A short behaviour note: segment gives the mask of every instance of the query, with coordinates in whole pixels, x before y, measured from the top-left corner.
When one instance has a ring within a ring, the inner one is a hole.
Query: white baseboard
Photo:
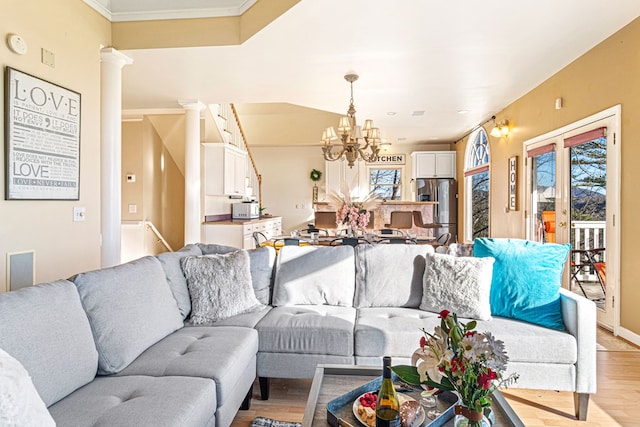
[[[618,335],[628,341],[636,345],[640,346],[640,335],[633,332],[621,326],[618,329]]]

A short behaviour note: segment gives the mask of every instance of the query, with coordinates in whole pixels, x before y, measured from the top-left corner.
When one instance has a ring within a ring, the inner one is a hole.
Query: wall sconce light
[[[506,120],[499,122],[495,122],[495,118],[494,121],[494,126],[492,130],[490,131],[490,135],[497,138],[509,136],[508,135],[510,131],[509,126],[509,122],[510,121]]]

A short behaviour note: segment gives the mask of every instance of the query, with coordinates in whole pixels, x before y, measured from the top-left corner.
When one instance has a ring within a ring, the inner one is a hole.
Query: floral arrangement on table
[[[380,205],[381,201],[378,195],[372,192],[362,199],[352,198],[350,189],[344,185],[340,192],[331,192],[327,194],[328,198],[328,203],[336,212],[336,225],[340,228],[344,227],[351,230],[354,235],[360,230],[364,234],[370,221],[370,211],[374,210]]]
[[[455,391],[459,396],[463,407],[455,407],[455,413],[466,417],[468,426],[481,426],[484,408],[490,408],[493,393],[497,387],[509,385],[517,381],[518,375],[514,373],[503,379],[508,359],[503,342],[494,338],[490,332],[479,333],[475,331],[476,321],[471,321],[465,324],[459,321],[456,314],[443,309],[439,315],[441,322],[440,326],[435,326],[433,335],[423,329],[424,336],[420,339],[420,348],[414,352],[412,362],[415,366],[396,366],[391,369],[403,380],[413,385],[423,384],[432,389]]]

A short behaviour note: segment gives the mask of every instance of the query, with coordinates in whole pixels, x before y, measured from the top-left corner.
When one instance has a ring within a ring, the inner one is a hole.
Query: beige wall
[[[122,156],[122,221],[151,221],[175,251],[184,245],[184,177],[152,122],[146,117],[141,121],[123,123]],[[158,253],[165,250],[161,245],[149,246],[151,253]],[[127,174],[136,174],[136,183],[127,183],[125,178]],[[135,204],[137,208],[137,213],[128,213],[128,204]],[[156,120],[162,120],[156,116]]]
[[[636,271],[636,239],[640,238],[640,224],[637,220],[637,212],[640,207],[636,182],[640,181],[640,168],[636,167],[640,153],[640,123],[637,119],[640,113],[640,18],[600,44],[570,65],[497,114],[498,120],[508,119],[512,124],[512,133],[505,141],[490,137],[491,163],[491,232],[494,237],[525,237],[524,210],[504,214],[504,207],[507,202],[507,159],[514,155],[522,156],[523,142],[532,138],[562,127],[618,104],[622,105],[622,124],[620,144],[621,152],[621,206],[620,225],[621,229],[620,326],[640,335],[640,318],[635,309],[640,303],[640,289],[638,275]],[[461,174],[466,141],[457,144],[459,173]],[[558,96],[564,99],[564,107],[560,110],[555,110],[554,101]],[[523,205],[523,188],[521,183],[519,205]],[[523,182],[523,166],[518,175],[519,183]],[[461,202],[463,188],[461,184]]]
[[[81,97],[80,196],[79,201],[12,201],[0,200],[0,292],[6,288],[6,253],[35,249],[36,269],[36,283],[68,277],[78,272],[98,268],[100,264],[100,177],[98,172],[100,168],[100,45],[110,45],[110,23],[80,0],[59,0],[52,2],[33,0],[0,0],[0,35],[3,41],[0,45],[0,62],[2,66],[9,66],[80,93]],[[28,53],[22,56],[10,52],[4,40],[8,33],[16,33],[23,37],[28,46]],[[51,51],[55,54],[55,69],[41,63],[41,48]],[[86,221],[72,222],[73,208],[77,207],[86,207]],[[4,84],[0,90],[2,101],[0,105],[0,127],[4,128]],[[5,179],[5,165],[4,150],[0,150],[0,175]]]

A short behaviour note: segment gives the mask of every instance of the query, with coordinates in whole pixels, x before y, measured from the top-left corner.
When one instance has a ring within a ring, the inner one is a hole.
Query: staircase
[[[215,124],[221,136],[223,142],[234,146],[242,150],[247,152],[247,167],[249,182],[249,187],[253,190],[252,195],[259,202],[259,206],[262,207],[262,195],[261,191],[262,181],[262,177],[259,173],[249,145],[247,142],[246,137],[235,108],[233,104],[210,104],[209,109],[214,119]]]

